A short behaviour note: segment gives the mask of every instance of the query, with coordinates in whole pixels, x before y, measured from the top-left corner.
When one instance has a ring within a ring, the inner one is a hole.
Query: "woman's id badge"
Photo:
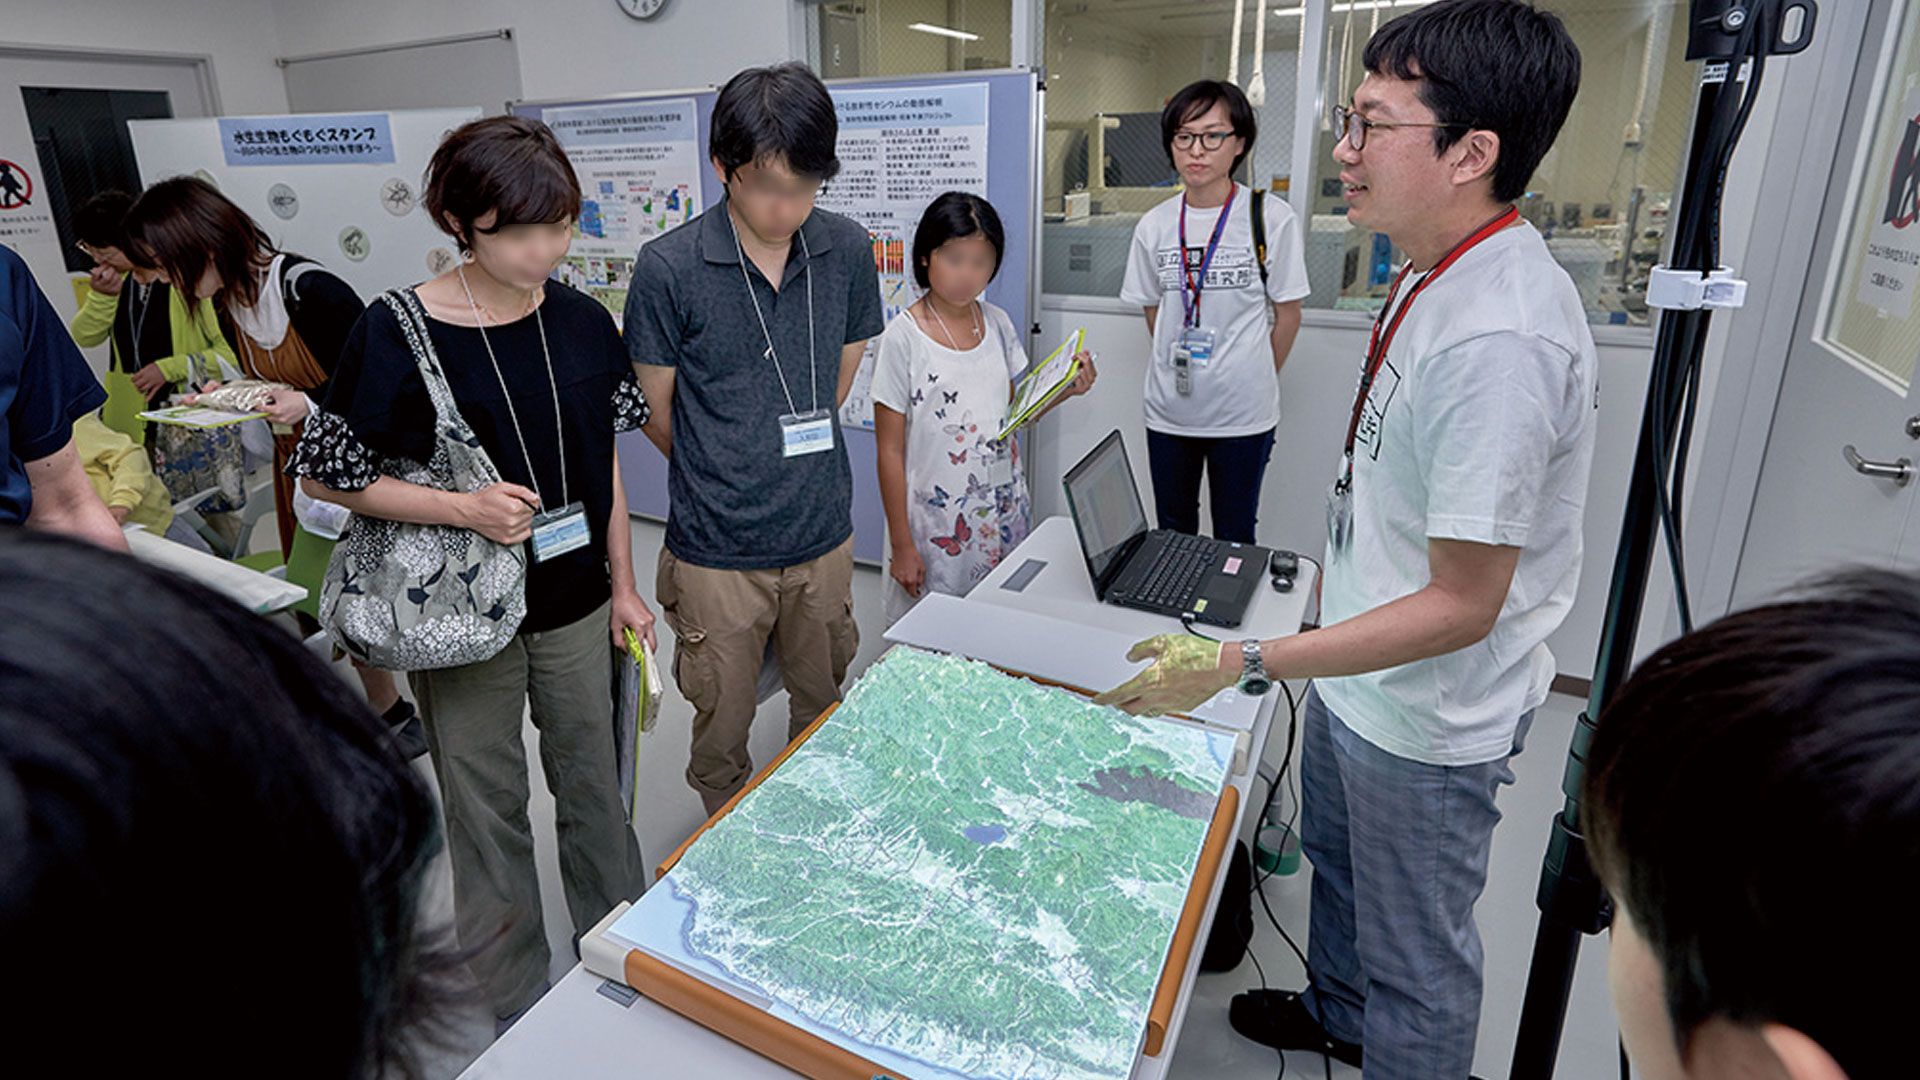
[[[583,503],[577,501],[559,509],[537,513],[532,517],[531,551],[534,562],[542,562],[586,546],[591,540],[591,533]]]
[[[1183,330],[1172,351],[1171,362],[1175,370],[1176,390],[1181,396],[1193,393],[1192,370],[1196,367],[1204,368],[1209,365],[1215,342],[1215,330],[1204,327],[1188,327]]]
[[[818,409],[807,412],[788,414],[778,417],[782,437],[783,457],[790,458],[828,451],[834,446],[833,415],[829,410]]]
[[[1182,348],[1186,350],[1190,364],[1197,367],[1209,366],[1216,342],[1216,330],[1210,327],[1189,327],[1184,329],[1177,343],[1177,349]]]
[[[1013,483],[1014,469],[1013,454],[1011,446],[1012,436],[1005,441],[994,445],[994,452],[988,456],[988,484],[995,488],[1005,487]]]

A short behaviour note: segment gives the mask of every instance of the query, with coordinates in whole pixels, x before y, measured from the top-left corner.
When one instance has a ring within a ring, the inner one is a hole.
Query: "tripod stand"
[[[1655,268],[1649,286],[1648,306],[1662,308],[1649,384],[1588,706],[1576,725],[1561,785],[1566,802],[1554,819],[1535,903],[1541,910],[1509,1080],[1550,1080],[1557,1057],[1580,938],[1601,932],[1611,923],[1611,904],[1593,869],[1580,828],[1579,804],[1586,754],[1600,713],[1629,673],[1657,535],[1664,532],[1683,629],[1691,629],[1679,510],[1711,308],[1739,306],[1746,287],[1718,262],[1719,205],[1728,162],[1752,110],[1768,55],[1800,53],[1811,42],[1816,12],[1813,0],[1691,0],[1687,59],[1703,63],[1687,168],[1675,218],[1671,267]]]

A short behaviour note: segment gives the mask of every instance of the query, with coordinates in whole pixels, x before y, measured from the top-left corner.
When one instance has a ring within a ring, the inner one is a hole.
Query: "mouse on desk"
[[[1268,570],[1271,576],[1271,586],[1277,592],[1285,593],[1291,591],[1298,573],[1298,557],[1296,553],[1284,550],[1273,550],[1270,555]]]

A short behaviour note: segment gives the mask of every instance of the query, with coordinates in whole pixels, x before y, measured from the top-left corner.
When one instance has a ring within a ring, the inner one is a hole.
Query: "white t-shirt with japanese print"
[[[1531,225],[1522,223],[1501,230],[1464,254],[1418,295],[1391,342],[1363,409],[1354,451],[1351,537],[1345,549],[1328,547],[1321,624],[1330,626],[1415,592],[1429,583],[1429,541],[1446,538],[1522,549],[1504,604],[1488,637],[1451,653],[1366,674],[1315,681],[1324,702],[1358,735],[1392,755],[1451,767],[1488,762],[1509,754],[1518,718],[1545,701],[1556,667],[1546,642],[1572,606],[1582,561],[1582,523],[1595,435],[1598,363],[1577,289]],[[1421,280],[1410,274],[1398,290],[1404,299]]]
[[[1309,292],[1300,222],[1285,200],[1268,193],[1263,200],[1268,278],[1263,290],[1253,242],[1250,188],[1236,183],[1222,237],[1200,287],[1199,323],[1216,333],[1212,358],[1191,368],[1191,394],[1179,394],[1172,353],[1184,327],[1182,262],[1198,270],[1222,208],[1187,209],[1184,257],[1179,232],[1183,196],[1170,199],[1148,211],[1136,225],[1120,299],[1144,307],[1158,307],[1145,385],[1145,425],[1149,430],[1172,435],[1220,438],[1259,434],[1275,428],[1280,415],[1277,379],[1270,342],[1269,304],[1303,299]]]

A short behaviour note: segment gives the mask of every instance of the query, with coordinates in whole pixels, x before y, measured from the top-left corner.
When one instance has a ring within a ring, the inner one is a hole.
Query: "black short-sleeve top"
[[[524,633],[552,630],[586,617],[611,597],[605,544],[613,505],[615,434],[639,428],[648,410],[611,315],[600,303],[561,283],[549,282],[537,314],[484,330],[428,319],[429,335],[459,409],[504,480],[537,490],[546,509],[560,508],[569,500],[584,504],[595,542],[572,552],[529,565]],[[405,471],[393,459],[424,464],[435,452],[434,412],[423,377],[392,309],[382,302],[369,305],[348,335],[326,397],[310,420],[287,470],[339,491],[363,490],[381,476]]]

